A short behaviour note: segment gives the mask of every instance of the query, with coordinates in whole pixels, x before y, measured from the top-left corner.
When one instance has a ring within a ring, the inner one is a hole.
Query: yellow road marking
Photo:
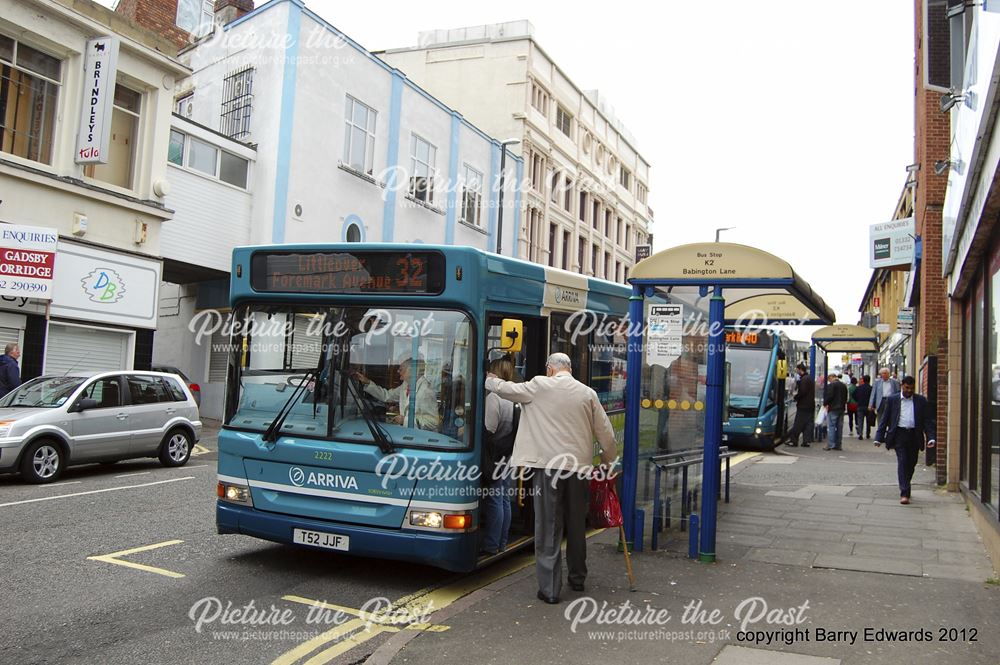
[[[185,541],[179,540],[172,540],[160,543],[139,547],[103,555],[99,555],[87,557],[90,560],[100,561],[144,571],[158,574],[172,578],[182,578],[186,575],[170,571],[165,569],[124,560],[120,558],[126,556],[159,548],[183,543]]]
[[[191,456],[197,456],[207,454],[213,451],[204,447],[199,444],[195,444],[192,449]]]
[[[734,467],[739,464],[750,459],[761,455],[761,452],[744,452],[734,456],[730,460],[730,468]]]
[[[354,619],[321,634],[299,645],[273,661],[271,665],[291,665],[314,650],[359,628],[363,627],[366,623],[358,619]]]

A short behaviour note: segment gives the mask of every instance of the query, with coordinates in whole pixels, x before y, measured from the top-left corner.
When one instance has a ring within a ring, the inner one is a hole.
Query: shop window
[[[125,189],[134,189],[134,176],[137,158],[142,94],[117,83],[115,88],[108,158],[107,164],[87,164],[84,169],[85,176]]]
[[[991,278],[989,291],[991,296],[989,324],[989,351],[988,360],[990,369],[989,380],[989,397],[986,402],[989,406],[989,427],[988,448],[990,491],[988,503],[1000,514],[1000,345],[997,340],[1000,335],[1000,248],[994,254],[990,267]]]
[[[434,180],[436,173],[435,167],[436,155],[436,146],[414,134],[411,139],[411,172],[409,190],[409,197],[428,204],[434,204]]]
[[[0,34],[0,151],[30,160],[47,164],[51,164],[56,109],[61,79],[61,61],[4,35]]]
[[[376,123],[376,111],[351,96],[347,96],[345,115],[346,119],[344,152],[343,163],[355,171],[371,175],[373,171],[373,163]]]
[[[223,84],[223,100],[221,110],[220,132],[230,138],[239,139],[249,136],[251,128],[254,71],[254,67],[246,67],[225,77]]]
[[[464,223],[478,227],[481,227],[481,209],[483,174],[465,164],[462,188],[462,214],[461,219]]]

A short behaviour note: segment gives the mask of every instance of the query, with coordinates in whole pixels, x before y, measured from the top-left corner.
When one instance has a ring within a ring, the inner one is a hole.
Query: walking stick
[[[627,574],[629,581],[629,588],[630,592],[635,592],[635,581],[627,542],[622,519],[622,523],[619,524],[619,531],[620,539],[623,549],[625,558]],[[615,484],[611,484],[611,489],[617,500],[618,498]]]

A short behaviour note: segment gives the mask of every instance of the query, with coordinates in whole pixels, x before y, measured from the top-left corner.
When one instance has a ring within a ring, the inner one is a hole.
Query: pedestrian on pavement
[[[842,449],[843,420],[848,398],[848,392],[846,387],[840,380],[837,374],[831,373],[828,377],[827,384],[824,389],[824,399],[823,403],[828,412],[827,419],[827,446],[824,450],[838,450]]]
[[[854,433],[855,415],[857,411],[857,403],[855,400],[855,392],[857,388],[857,379],[848,373],[849,381],[846,385],[848,391],[847,414],[848,427],[849,431],[853,436]]]
[[[885,401],[891,396],[900,392],[900,383],[894,378],[890,378],[889,369],[884,367],[879,370],[879,378],[875,379],[869,403],[869,411],[881,418],[883,412],[885,407]]]
[[[877,447],[884,441],[887,450],[895,450],[897,458],[897,473],[901,504],[909,504],[911,495],[911,482],[920,452],[926,448],[934,448],[936,444],[935,421],[930,405],[924,396],[915,393],[915,379],[911,376],[905,376],[901,383],[901,393],[888,398],[884,414],[879,423],[874,443]]]
[[[562,584],[561,545],[564,529],[566,533],[569,584],[574,591],[583,591],[587,573],[585,523],[588,507],[589,473],[592,469],[594,439],[600,443],[602,461],[606,464],[613,462],[617,453],[614,431],[595,391],[572,377],[570,357],[562,353],[554,353],[547,358],[545,376],[537,376],[524,383],[511,383],[489,373],[485,382],[485,389],[523,406],[511,464],[520,469],[531,469],[533,474],[533,499],[535,518],[535,546],[538,599],[550,604],[558,603]]]
[[[492,392],[486,394],[484,407],[485,447],[490,459],[484,459],[485,487],[483,540],[480,548],[482,553],[491,555],[506,550],[511,518],[510,496],[512,488],[511,475],[508,469],[511,453],[506,446],[514,432],[514,403]],[[489,372],[505,381],[514,381],[514,365],[509,356],[493,360],[489,365]]]
[[[20,374],[18,360],[21,354],[19,345],[15,343],[8,343],[5,347],[4,355],[0,355],[0,396],[5,395],[21,385]]]
[[[799,445],[798,441],[800,434],[805,434],[802,445],[804,447],[809,447],[809,437],[807,433],[814,427],[815,383],[802,362],[794,367],[799,376],[794,397],[796,408],[795,419],[792,427],[787,434],[787,441],[789,446],[795,447]]]
[[[870,375],[863,375],[855,391],[854,397],[858,407],[856,413],[856,425],[858,438],[862,440],[871,436],[871,430],[874,419],[874,413],[871,413],[871,418],[869,418],[870,411],[866,408],[870,401],[872,389]]]

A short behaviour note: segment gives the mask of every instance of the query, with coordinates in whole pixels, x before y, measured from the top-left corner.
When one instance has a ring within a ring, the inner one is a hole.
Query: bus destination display
[[[770,348],[771,344],[771,340],[770,333],[765,331],[756,332],[725,330],[725,340],[727,345],[738,345],[752,347]]]
[[[253,255],[251,270],[251,286],[258,292],[370,294],[438,294],[444,290],[444,257],[436,252],[261,252]]]

